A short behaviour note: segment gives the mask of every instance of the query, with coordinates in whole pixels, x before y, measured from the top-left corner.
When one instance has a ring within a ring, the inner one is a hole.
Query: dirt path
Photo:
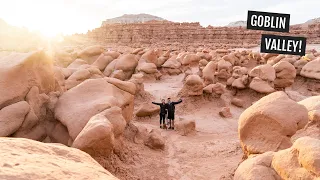
[[[233,106],[230,107],[234,118],[222,118],[217,114],[223,105],[223,102],[221,98],[210,101],[190,102],[186,101],[176,106],[176,118],[193,119],[196,121],[196,134],[187,136],[180,136],[177,132],[170,130],[161,130],[162,135],[166,138],[166,146],[164,162],[167,166],[167,174],[165,179],[189,180],[198,179],[231,179],[231,174],[237,166],[241,159],[242,153],[239,143],[237,131],[237,120],[241,113],[244,109],[237,108]],[[177,76],[164,76],[161,81],[145,83],[145,90],[149,92],[154,96],[157,102],[162,98],[170,97],[175,98],[177,94],[184,84],[182,82],[184,74]],[[159,129],[159,117],[156,116],[149,119],[138,121],[146,126]],[[193,73],[197,70],[192,69]]]

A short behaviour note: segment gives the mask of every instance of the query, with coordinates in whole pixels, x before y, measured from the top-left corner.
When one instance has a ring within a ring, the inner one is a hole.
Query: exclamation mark
[[[299,44],[299,52],[301,52],[302,48],[302,41],[300,39]]]

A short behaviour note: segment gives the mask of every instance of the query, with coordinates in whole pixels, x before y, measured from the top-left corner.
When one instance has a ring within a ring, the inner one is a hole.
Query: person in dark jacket
[[[167,112],[167,104],[165,103],[165,99],[160,100],[163,102],[160,103],[152,102],[153,104],[161,106],[160,107],[160,128],[164,128],[165,123],[165,119]]]
[[[182,99],[178,100],[180,101],[175,102],[171,102],[171,100],[172,99],[168,98],[167,107],[168,111],[168,115],[169,125],[170,126],[169,129],[174,129],[174,121],[175,109],[175,105],[181,103],[182,101]]]

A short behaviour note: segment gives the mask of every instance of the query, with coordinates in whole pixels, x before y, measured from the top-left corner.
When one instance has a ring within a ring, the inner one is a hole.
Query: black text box
[[[281,32],[289,32],[290,20],[290,14],[286,14],[274,13],[266,12],[252,11],[248,11],[247,22],[247,29],[258,30],[270,31]]]
[[[265,34],[262,34],[260,52],[267,53],[285,54],[298,55],[303,56],[305,55],[306,45],[306,39],[307,38],[303,37],[281,36]]]

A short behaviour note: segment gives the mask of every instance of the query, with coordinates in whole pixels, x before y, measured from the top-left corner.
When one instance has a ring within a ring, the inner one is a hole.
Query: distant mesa
[[[236,22],[232,22],[227,25],[227,27],[246,27],[247,23],[246,21],[234,21]]]
[[[121,16],[109,19],[106,20],[102,22],[102,26],[109,24],[116,24],[118,23],[123,24],[138,23],[142,23],[150,21],[168,21],[164,19],[163,18],[147,14],[125,14]]]
[[[320,23],[320,17],[312,19],[311,19],[305,22],[305,24],[311,24]]]

